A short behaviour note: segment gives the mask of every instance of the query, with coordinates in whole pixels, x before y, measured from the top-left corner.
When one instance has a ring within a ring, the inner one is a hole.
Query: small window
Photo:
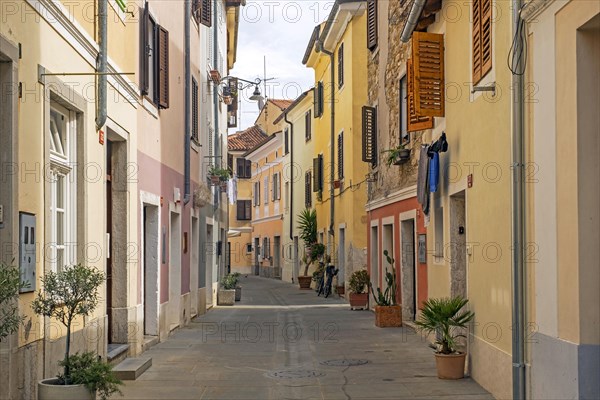
[[[155,104],[161,108],[169,108],[169,35],[168,31],[156,23],[154,18],[150,14],[147,3],[143,13],[143,19],[141,24],[140,41],[141,60],[140,65],[140,84],[141,94],[146,96]]]
[[[247,243],[246,246],[246,254],[251,254],[253,250],[252,243]]]
[[[237,170],[237,174],[238,178],[243,179],[247,179],[251,178],[251,161],[243,158],[237,158],[236,162]]]
[[[251,220],[251,200],[237,200],[236,204],[237,208],[237,220],[241,221],[250,220]]]

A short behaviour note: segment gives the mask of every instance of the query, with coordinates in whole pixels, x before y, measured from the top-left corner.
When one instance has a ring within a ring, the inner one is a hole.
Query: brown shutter
[[[245,178],[245,162],[246,160],[242,158],[237,158],[236,162],[237,172],[238,178]]]
[[[252,219],[251,214],[251,202],[250,200],[246,200],[244,201],[245,207],[245,214],[246,220],[250,220]]]
[[[344,155],[343,136],[343,132],[338,135],[338,179],[342,179],[344,176]]]
[[[308,171],[305,175],[305,207],[307,208],[311,208],[312,204],[312,186],[311,188],[312,175],[310,171]]]
[[[478,83],[481,79],[482,75],[481,54],[481,0],[472,0],[473,14],[472,37],[472,60],[473,80],[474,84]]]
[[[314,114],[315,118],[318,118],[322,116],[324,107],[324,95],[323,82],[319,81],[316,88],[315,87],[314,106],[315,111]]]
[[[161,26],[158,27],[158,65],[159,69],[158,74],[158,104],[160,108],[169,108],[169,32]]]
[[[377,0],[367,0],[367,45],[368,49],[373,50],[377,47],[378,40],[377,23]]]
[[[318,157],[313,159],[313,191],[316,192],[318,191],[319,181],[319,159]]]
[[[311,128],[312,114],[312,110],[308,110],[308,111],[305,115],[305,141],[307,141],[311,139]]]
[[[191,137],[197,142],[199,138],[198,132],[199,134],[199,109],[198,111],[199,105],[199,89],[198,84],[195,78],[192,78],[192,132]]]
[[[201,3],[200,16],[200,23],[208,27],[212,27],[212,0],[201,0],[202,4]]]
[[[413,68],[414,102],[416,113],[421,116],[428,116],[443,117],[445,112],[445,92],[444,69],[444,35],[425,32],[414,32],[412,40]]]
[[[251,162],[250,160],[246,160],[245,163],[245,178],[251,178]]]
[[[244,216],[245,210],[245,206],[243,201],[242,200],[238,200],[236,203],[237,220],[244,220],[245,218],[245,214]]]
[[[376,150],[377,148],[377,131],[376,108],[367,106],[362,106],[362,160],[365,162],[369,162],[375,165],[377,158]]]
[[[481,77],[483,77],[492,69],[492,0],[481,0]]]
[[[343,86],[344,82],[344,44],[342,43],[339,48],[338,51],[338,87],[340,88]]]
[[[414,97],[414,89],[413,66],[412,59],[407,59],[407,66],[407,112],[408,132],[419,131],[433,127],[433,118],[431,117],[418,115],[416,111]]]
[[[141,94],[146,95],[148,94],[149,86],[149,76],[148,53],[150,44],[148,42],[149,11],[147,2],[143,12],[143,17],[141,21],[140,28],[140,62],[140,79],[139,79]]]

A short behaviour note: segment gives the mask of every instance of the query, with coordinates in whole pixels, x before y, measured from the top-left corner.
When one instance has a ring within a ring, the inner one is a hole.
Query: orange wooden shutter
[[[481,77],[483,77],[492,69],[492,0],[481,0]]]
[[[445,92],[444,69],[444,35],[425,32],[413,32],[412,50],[414,101],[415,110],[417,115],[424,116],[443,117],[445,112]]]
[[[476,84],[480,81],[482,77],[481,60],[481,0],[473,0],[472,4],[473,10],[472,40],[472,63],[473,83]]]
[[[161,26],[158,33],[158,56],[159,60],[158,65],[159,65],[158,88],[158,104],[160,108],[169,108],[169,36],[168,31]]]
[[[406,112],[408,117],[408,124],[407,131],[409,132],[420,131],[425,129],[429,129],[433,127],[433,117],[417,115],[414,98],[414,84],[413,63],[412,59],[407,59],[407,108]]]

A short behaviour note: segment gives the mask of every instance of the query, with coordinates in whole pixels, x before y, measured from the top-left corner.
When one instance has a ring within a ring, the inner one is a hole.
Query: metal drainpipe
[[[96,72],[101,74],[98,77],[97,98],[96,121],[96,130],[99,131],[104,127],[107,117],[107,32],[107,0],[98,0],[98,40],[99,50],[96,62]]]
[[[408,42],[417,24],[425,4],[427,0],[415,0],[412,6],[408,17],[407,22],[401,34],[401,38],[400,38],[402,42]]]
[[[290,194],[289,201],[290,199],[289,209],[290,215],[289,238],[293,243],[293,206],[294,168],[294,159],[293,144],[294,126],[292,122],[288,120],[287,112],[284,112],[284,118],[285,122],[290,126],[290,132],[288,140],[290,147],[290,166],[291,170],[290,185]]]
[[[525,296],[524,241],[525,235],[524,212],[524,198],[525,194],[524,185],[524,84],[522,75],[512,74],[512,83],[514,90],[512,107],[513,115],[512,138],[512,168],[513,172],[512,191],[512,230],[513,244],[512,277],[513,290],[512,313],[513,327],[512,331],[513,391],[513,399],[517,400],[526,399],[525,342],[524,338],[525,320]],[[517,32],[520,18],[519,14],[522,6],[522,0],[513,0],[513,35]],[[516,40],[515,54],[522,50],[522,43]]]
[[[185,84],[184,93],[185,97],[184,106],[184,119],[185,123],[184,130],[184,191],[183,204],[185,205],[189,203],[191,197],[190,182],[190,159],[191,123],[190,119],[191,109],[191,59],[190,52],[191,48],[190,31],[191,7],[191,0],[184,0],[184,16],[185,46]]]
[[[334,53],[328,51],[324,48],[324,44],[320,41],[320,45],[317,46],[317,50],[322,52],[330,57],[331,85],[331,120],[330,144],[331,142],[330,151],[330,158],[331,162],[330,175],[330,220],[329,235],[333,237],[334,235],[334,180],[335,174],[334,174],[335,138],[335,84]]]

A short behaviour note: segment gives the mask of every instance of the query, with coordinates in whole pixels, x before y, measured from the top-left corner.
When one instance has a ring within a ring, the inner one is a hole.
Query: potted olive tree
[[[79,264],[67,267],[58,272],[48,272],[41,278],[43,290],[38,291],[35,299],[32,303],[32,309],[36,314],[55,319],[61,322],[66,328],[66,345],[64,357],[59,363],[63,368],[63,372],[56,378],[42,380],[38,384],[38,400],[68,400],[95,399],[97,393],[103,400],[120,391],[118,387],[121,383],[114,375],[109,364],[100,360],[94,352],[70,355],[72,324],[77,317],[89,316],[95,309],[99,302],[98,290],[105,278],[105,274],[96,269]]]
[[[300,237],[303,241],[305,246],[304,271],[303,275],[298,277],[300,289],[310,289],[312,277],[308,275],[309,268],[314,262],[324,255],[325,251],[325,246],[321,243],[317,243],[317,217],[316,210],[309,209],[305,209],[298,215],[298,225],[300,232]]]
[[[436,339],[430,346],[434,349],[435,353],[438,378],[443,379],[460,379],[464,377],[464,373],[466,353],[458,350],[458,344],[457,339],[466,336],[462,333],[466,329],[468,324],[474,317],[474,312],[462,309],[468,302],[468,300],[460,296],[452,298],[431,298],[424,302],[419,319],[415,323],[419,329],[429,334],[434,334]]]
[[[24,317],[19,314],[18,305],[19,290],[29,285],[21,281],[19,269],[17,267],[0,262],[0,340],[16,332],[23,321]]]
[[[370,278],[368,273],[366,269],[362,269],[360,270],[354,271],[350,277],[349,284],[349,290],[350,292],[349,297],[350,305],[352,310],[359,309],[367,309],[368,303],[368,286]]]
[[[376,326],[381,327],[398,327],[402,326],[401,306],[396,302],[397,287],[396,276],[394,264],[394,260],[389,254],[386,249],[383,253],[391,267],[391,271],[390,273],[386,267],[385,279],[387,287],[383,293],[380,288],[377,288],[377,297],[370,281],[369,283],[369,287],[374,300],[376,304],[375,310],[376,318]]]

